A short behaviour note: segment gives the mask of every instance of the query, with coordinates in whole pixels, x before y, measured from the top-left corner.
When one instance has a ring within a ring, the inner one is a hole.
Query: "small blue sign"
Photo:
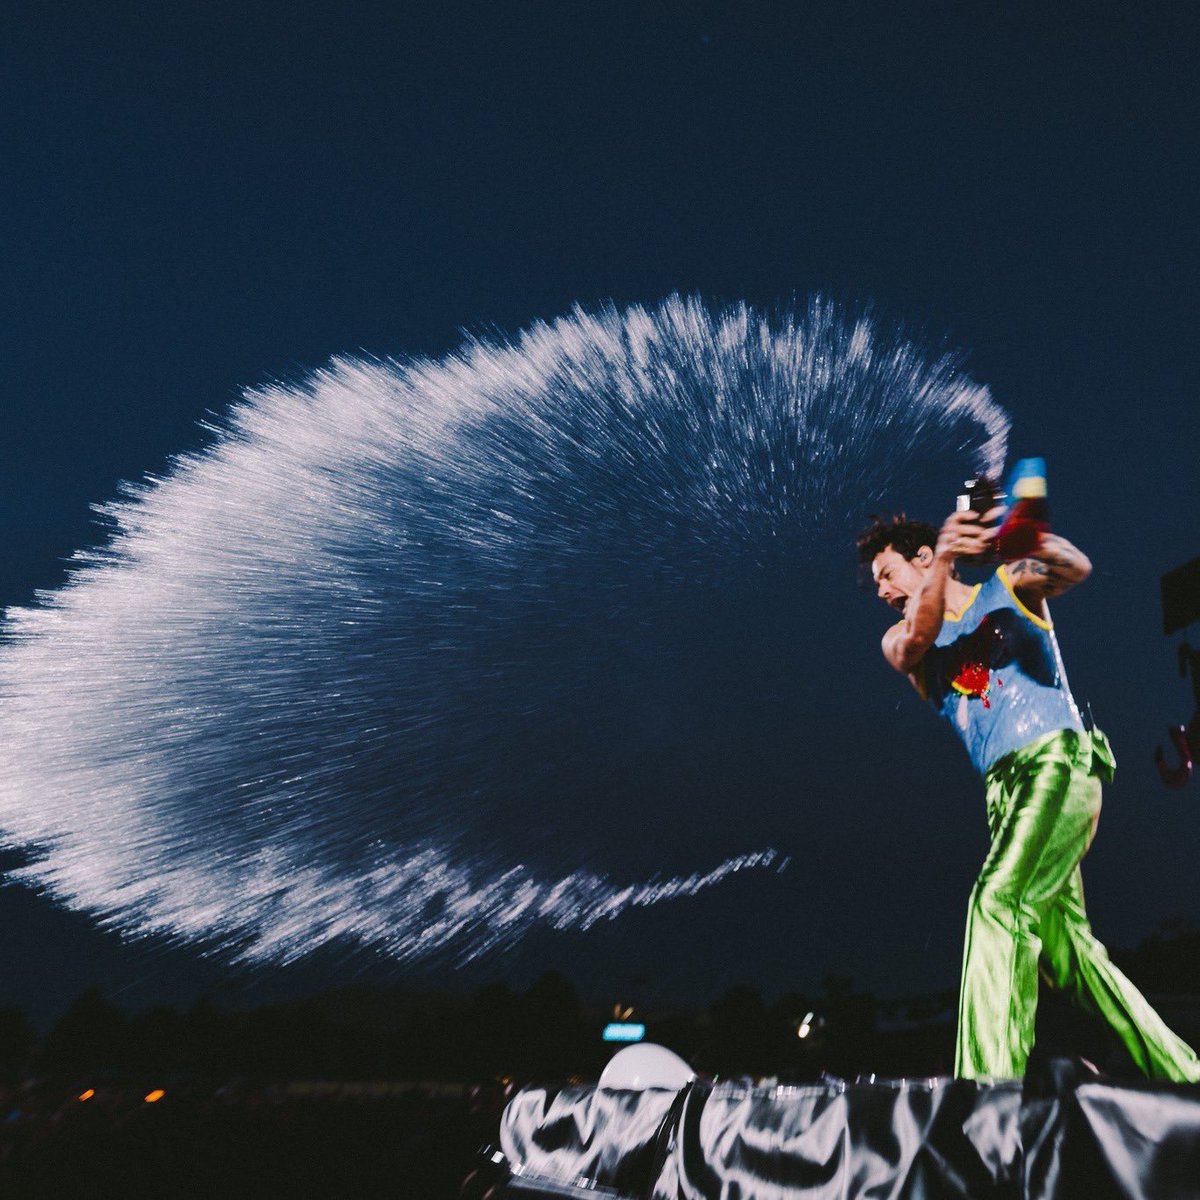
[[[602,1040],[609,1042],[634,1042],[641,1041],[645,1035],[645,1025],[641,1023],[619,1023],[615,1022],[605,1025],[602,1035]]]

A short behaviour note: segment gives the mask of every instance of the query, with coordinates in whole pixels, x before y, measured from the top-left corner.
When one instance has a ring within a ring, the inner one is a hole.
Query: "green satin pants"
[[[1107,1019],[1141,1070],[1150,1077],[1176,1081],[1200,1081],[1200,1059],[1166,1025],[1133,984],[1111,962],[1105,949],[1093,936],[1086,916],[1079,865],[1094,835],[1101,805],[1101,779],[1111,780],[1115,764],[1105,735],[1064,730],[1043,736],[1000,759],[984,776],[992,846],[970,897],[961,984],[955,1074],[963,1078],[1022,1078],[1033,1041],[1039,965],[1051,984],[1064,989],[1085,1008]]]

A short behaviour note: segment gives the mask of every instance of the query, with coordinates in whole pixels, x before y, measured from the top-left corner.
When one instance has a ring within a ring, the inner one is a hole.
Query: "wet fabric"
[[[1200,1198],[1200,1086],[1163,1084],[1123,1085],[1091,1075],[1066,1060],[1036,1065],[1024,1082],[989,1084],[943,1078],[848,1082],[833,1079],[798,1087],[763,1087],[695,1082],[674,1095],[660,1091],[633,1092],[581,1087],[555,1092],[533,1087],[515,1097],[501,1119],[500,1142],[512,1178],[504,1195],[514,1197],[589,1197],[596,1200],[908,1200],[1105,1200],[1143,1196]]]
[[[925,653],[918,675],[923,695],[961,739],[975,768],[982,774],[1005,755],[1046,734],[1061,729],[1084,730],[1084,722],[1071,694],[1052,623],[1025,607],[1012,587],[1003,565],[975,589],[965,607],[956,614],[947,612],[933,646]]]
[[[1153,1079],[1200,1081],[1200,1059],[1166,1025],[1133,984],[1112,964],[1103,945],[1093,937],[1086,914],[1079,865],[1094,835],[1101,807],[1101,779],[1111,779],[1115,763],[1104,733],[1064,730],[1044,736],[1000,759],[985,777],[991,847],[970,898],[962,970],[955,1073],[966,1078],[1021,1078],[1033,1042],[1039,966],[1049,982],[1110,1024],[1140,1069]]]

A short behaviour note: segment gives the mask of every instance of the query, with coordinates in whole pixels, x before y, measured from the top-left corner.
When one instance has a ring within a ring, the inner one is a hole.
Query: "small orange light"
[[[88,1088],[81,1093],[77,1098],[80,1102],[90,1100],[94,1095],[94,1089]]]
[[[165,1093],[164,1089],[153,1089],[145,1095],[144,1099],[146,1103],[154,1103],[160,1100],[164,1097]]]

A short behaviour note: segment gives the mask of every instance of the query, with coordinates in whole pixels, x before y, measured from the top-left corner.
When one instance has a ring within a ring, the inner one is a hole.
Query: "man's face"
[[[872,559],[872,573],[878,596],[899,612],[907,615],[907,606],[922,586],[928,565],[932,560],[932,551],[924,546],[914,559],[906,559],[890,545]]]

